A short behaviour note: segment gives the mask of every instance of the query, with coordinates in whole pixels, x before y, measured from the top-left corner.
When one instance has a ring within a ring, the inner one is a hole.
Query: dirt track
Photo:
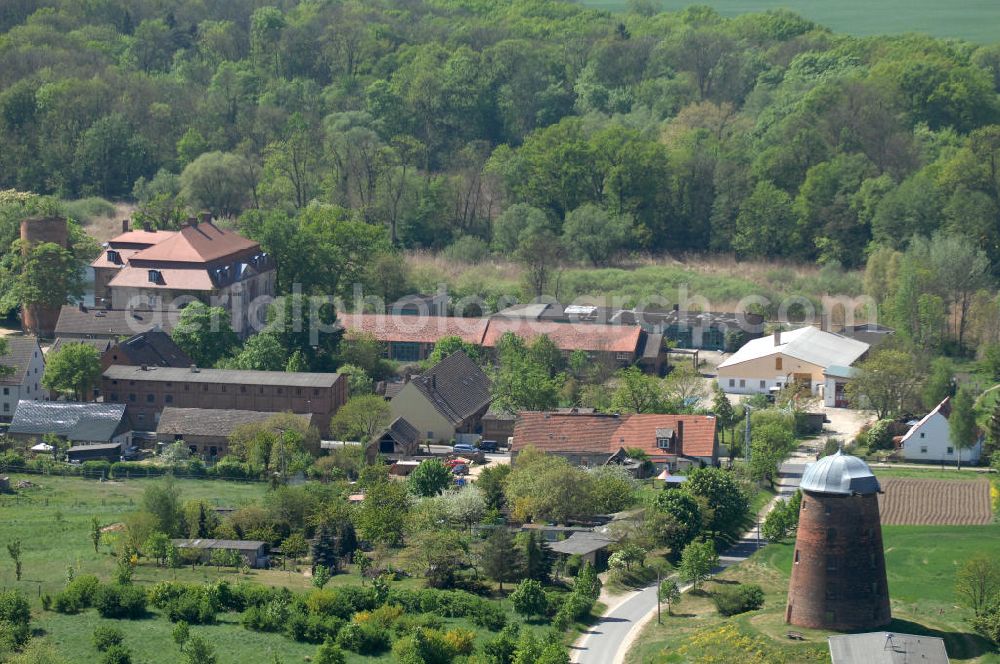
[[[988,480],[942,480],[907,478],[887,478],[880,481],[884,493],[878,497],[882,524],[893,525],[984,525],[992,522],[992,515]]]

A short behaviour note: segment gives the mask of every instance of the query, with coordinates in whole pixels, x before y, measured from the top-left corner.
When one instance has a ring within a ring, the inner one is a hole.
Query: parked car
[[[464,464],[460,464],[455,466],[451,469],[453,474],[461,476],[467,475],[469,472],[469,467]]]
[[[125,450],[121,458],[125,461],[132,461],[140,459],[142,455],[141,450],[137,447],[133,446],[126,449]]]
[[[458,453],[464,453],[466,452],[471,453],[476,451],[476,447],[470,444],[464,443],[458,443],[453,446],[453,452]]]
[[[482,440],[478,445],[478,450],[485,452],[495,452],[498,450],[498,446],[497,441],[489,440]]]

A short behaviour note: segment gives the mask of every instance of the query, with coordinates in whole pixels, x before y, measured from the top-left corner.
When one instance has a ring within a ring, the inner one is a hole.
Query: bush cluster
[[[141,588],[133,585],[108,584],[99,586],[94,596],[93,603],[102,617],[109,618],[120,618],[137,619],[145,616],[147,599],[145,591]]]
[[[712,599],[720,615],[727,617],[761,608],[764,604],[764,594],[762,588],[755,584],[741,584],[734,586],[724,587],[713,593]]]
[[[53,607],[57,612],[67,614],[74,614],[86,608],[93,606],[95,596],[100,586],[100,582],[96,576],[90,575],[82,575],[75,578],[67,584],[63,591],[57,594],[53,599]]]

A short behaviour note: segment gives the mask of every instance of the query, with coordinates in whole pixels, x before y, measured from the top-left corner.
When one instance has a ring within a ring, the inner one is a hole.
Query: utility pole
[[[657,597],[657,623],[658,625],[662,624],[661,621],[661,573],[658,569],[657,574],[657,585],[656,589]]]
[[[748,464],[750,460],[751,452],[751,412],[752,408],[748,405],[745,405],[745,432],[744,436],[745,462]]]

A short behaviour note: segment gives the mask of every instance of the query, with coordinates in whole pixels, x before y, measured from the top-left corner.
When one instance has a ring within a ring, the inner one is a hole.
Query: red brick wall
[[[139,379],[113,381],[105,377],[102,381],[102,392],[106,401],[126,404],[133,423],[138,430],[153,430],[156,426],[156,418],[164,407],[219,409],[234,409],[271,412],[313,413],[315,423],[322,435],[328,434],[331,416],[347,401],[347,381],[340,377],[332,387],[323,388],[262,386],[249,384],[244,385],[179,382],[146,381]]]
[[[802,627],[841,630],[874,629],[888,624],[891,618],[877,495],[849,496],[809,493],[804,492],[795,546],[785,622]]]

